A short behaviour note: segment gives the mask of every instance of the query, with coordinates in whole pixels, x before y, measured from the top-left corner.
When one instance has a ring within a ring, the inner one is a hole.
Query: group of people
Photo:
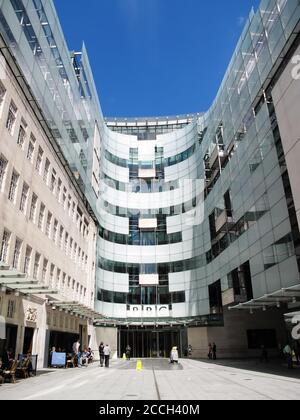
[[[88,364],[92,362],[93,360],[93,352],[91,348],[86,348],[85,347],[83,352],[81,352],[80,341],[81,340],[77,340],[73,345],[73,354],[76,358],[77,367],[80,368],[83,366],[88,367]]]
[[[102,341],[99,347],[100,365],[100,367],[103,367],[105,365],[106,368],[109,368],[110,359],[111,351],[110,347],[107,343],[105,346],[103,342]]]

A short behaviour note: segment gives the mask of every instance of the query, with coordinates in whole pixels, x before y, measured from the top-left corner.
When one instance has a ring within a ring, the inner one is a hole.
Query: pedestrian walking
[[[293,369],[293,354],[291,346],[288,344],[284,347],[283,351],[284,355],[285,355],[288,366],[288,369]]]
[[[103,342],[102,341],[99,347],[100,364],[101,367],[103,367],[105,358],[104,353],[104,349],[105,347]]]
[[[109,345],[105,345],[104,349],[105,365],[106,368],[109,368],[110,355],[111,351]]]
[[[213,354],[212,344],[210,343],[209,342],[209,346],[208,357],[211,361],[212,360]]]
[[[77,367],[80,368],[81,366],[81,361],[80,344],[80,340],[76,340],[78,341],[74,342],[73,347],[73,353],[76,357],[77,361]]]
[[[217,347],[215,343],[213,343],[212,350],[212,352],[213,360],[217,360]]]
[[[129,360],[130,362],[131,356],[131,348],[129,344],[128,344],[126,348],[126,356],[127,360]]]
[[[170,358],[171,365],[172,364],[176,363],[177,365],[179,362],[179,358],[178,349],[177,347],[173,347],[171,351]]]

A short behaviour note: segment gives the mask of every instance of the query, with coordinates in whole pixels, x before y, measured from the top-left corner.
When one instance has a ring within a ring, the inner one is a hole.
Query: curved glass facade
[[[49,23],[58,20],[53,3],[45,0],[28,0],[32,7],[25,7],[23,0],[0,0],[0,25],[3,36],[17,60],[37,100],[37,109],[58,152],[64,156],[77,187],[89,205],[90,211],[98,225],[98,243],[95,261],[97,272],[96,310],[112,321],[137,324],[164,322],[169,325],[178,320],[183,325],[194,319],[219,320],[228,304],[245,303],[299,284],[300,239],[297,212],[300,200],[290,178],[296,170],[286,157],[287,128],[278,101],[288,87],[283,82],[292,72],[290,68],[293,56],[300,53],[299,29],[300,7],[298,0],[263,0],[256,12],[251,11],[216,98],[207,113],[179,117],[105,120],[102,114],[86,51],[70,54],[60,28]]]

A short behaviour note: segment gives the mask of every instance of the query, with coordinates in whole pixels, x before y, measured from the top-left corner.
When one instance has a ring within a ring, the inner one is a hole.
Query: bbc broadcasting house
[[[1,329],[0,352],[9,347],[17,354],[30,351],[38,356],[38,367],[47,366],[49,349],[54,346],[71,351],[73,342],[79,337],[82,345],[97,349],[100,341],[107,342],[120,357],[129,343],[135,357],[167,357],[172,346],[177,345],[183,356],[188,345],[193,346],[193,357],[207,357],[208,343],[217,342],[219,357],[249,357],[259,355],[262,344],[276,355],[280,346],[298,338],[295,329],[300,313],[300,192],[299,188],[300,170],[300,4],[298,0],[263,0],[258,10],[250,14],[214,103],[207,112],[184,116],[135,119],[104,118],[84,45],[81,52],[69,51],[52,0],[0,0],[0,301]]]

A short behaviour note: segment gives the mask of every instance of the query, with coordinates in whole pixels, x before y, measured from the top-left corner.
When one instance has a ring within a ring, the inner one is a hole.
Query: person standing
[[[99,347],[100,364],[101,367],[103,367],[104,363],[104,358],[105,360],[104,353],[104,349],[105,347],[103,342],[102,341]]]
[[[217,359],[217,347],[215,343],[214,342],[212,348],[212,352],[213,360],[216,361]]]
[[[283,352],[286,358],[288,366],[288,369],[293,369],[293,354],[291,346],[288,343],[284,348]]]
[[[109,345],[105,345],[104,349],[105,365],[106,368],[109,368],[109,364],[110,356],[111,351]]]
[[[76,340],[78,341],[74,342],[73,347],[73,352],[76,357],[77,361],[77,367],[80,368],[81,366],[81,362],[80,345],[80,340]]]

